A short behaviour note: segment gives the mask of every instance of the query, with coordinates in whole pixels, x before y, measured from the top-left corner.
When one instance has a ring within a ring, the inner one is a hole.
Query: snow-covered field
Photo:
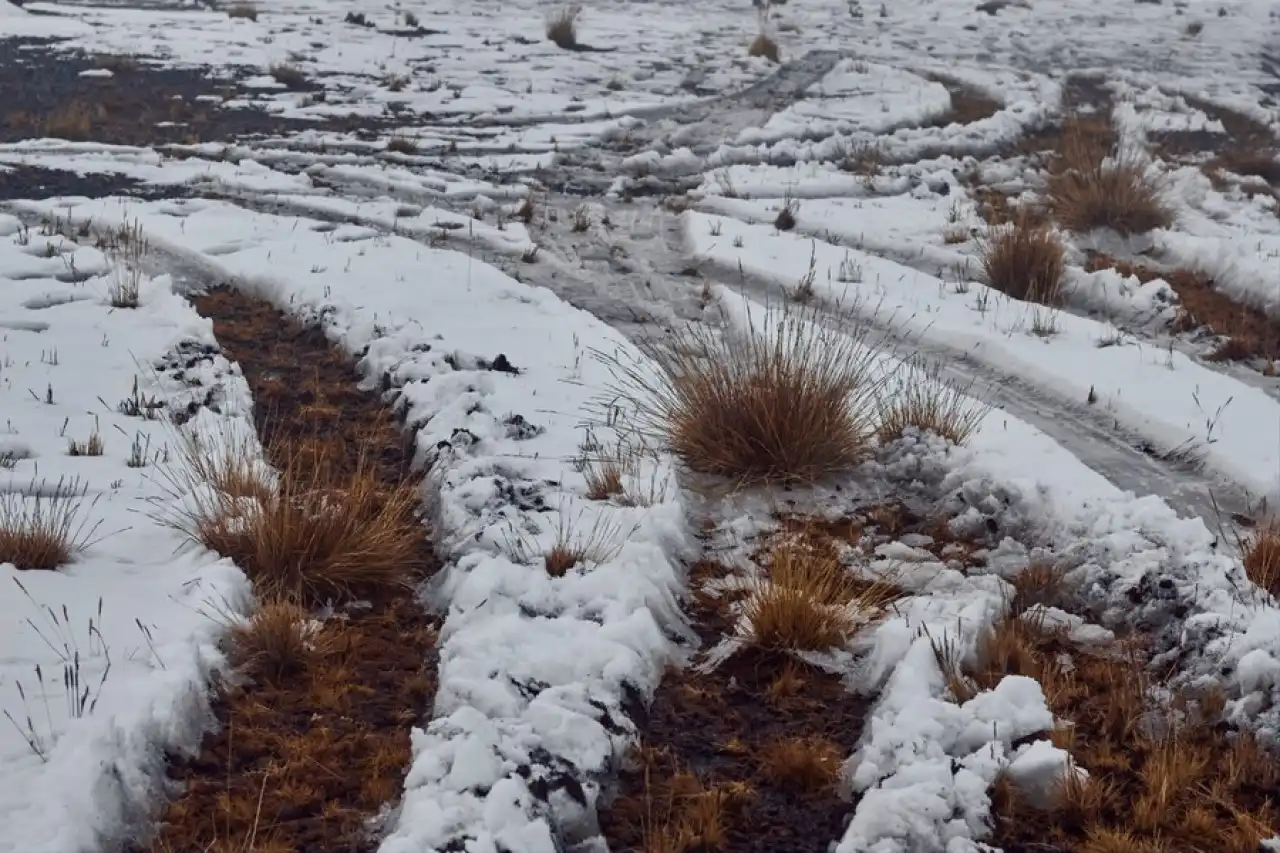
[[[580,11],[576,51],[546,41],[546,4],[373,4],[267,0],[250,15],[203,7],[0,3],[0,37],[63,39],[23,49],[135,56],[141,70],[91,72],[95,85],[145,86],[147,67],[205,68],[221,82],[188,97],[275,123],[260,137],[203,137],[154,148],[34,135],[0,144],[0,537],[22,514],[72,512],[73,553],[54,571],[0,563],[0,770],[0,853],[97,853],[132,840],[167,796],[166,753],[194,750],[213,723],[209,688],[225,667],[220,641],[253,595],[232,562],[190,547],[162,520],[176,482],[164,476],[182,436],[250,429],[251,393],[185,295],[228,282],[320,326],[413,429],[432,535],[446,568],[421,590],[424,605],[443,615],[434,706],[419,709],[403,791],[381,823],[380,851],[605,849],[596,818],[668,668],[689,662],[686,571],[718,533],[759,536],[761,495],[710,496],[659,446],[636,451],[623,498],[590,499],[582,447],[630,441],[609,362],[645,359],[637,343],[679,322],[717,323],[801,292],[818,324],[873,328],[886,371],[917,355],[994,407],[964,448],[919,435],[881,449],[824,508],[836,516],[865,499],[909,495],[989,542],[979,571],[960,571],[908,542],[889,544],[864,570],[903,573],[904,598],[836,658],[871,710],[843,780],[855,796],[843,836],[812,840],[845,853],[984,850],[997,778],[1044,790],[1070,766],[1066,751],[1030,737],[1055,725],[1036,680],[1018,676],[958,703],[935,657],[938,641],[969,657],[1005,608],[1013,576],[1047,554],[1067,565],[1089,614],[1058,614],[1092,641],[1140,629],[1173,664],[1173,683],[1221,686],[1233,726],[1280,737],[1280,607],[1245,576],[1231,519],[1254,524],[1280,493],[1280,382],[1273,367],[1209,362],[1199,341],[1177,330],[1180,300],[1168,283],[1085,269],[1091,251],[1206,274],[1223,297],[1280,317],[1280,205],[1273,189],[1211,178],[1194,157],[1159,159],[1161,132],[1199,133],[1228,149],[1230,131],[1196,104],[1210,103],[1276,133],[1273,12],[1263,3],[973,3],[942,0],[911,6],[792,0],[763,23],[781,48],[781,66],[746,53],[761,24],[749,4],[594,3]],[[1065,234],[1067,299],[1059,309],[1011,299],[983,283],[983,189],[1033,201],[1044,186],[1039,162],[1018,147],[1092,92],[1123,137],[1155,159],[1174,222],[1143,235]],[[539,569],[540,555],[567,541],[586,553],[560,578]],[[1160,598],[1135,602],[1129,593],[1159,583]],[[122,305],[120,290],[138,286],[138,307]],[[990,108],[963,119],[964,96]],[[68,190],[41,192],[35,173]],[[305,82],[285,86],[283,65]]]

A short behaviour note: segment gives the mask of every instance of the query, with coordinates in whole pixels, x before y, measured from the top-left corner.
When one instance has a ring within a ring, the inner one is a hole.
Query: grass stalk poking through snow
[[[605,357],[615,376],[614,392],[634,410],[637,430],[656,437],[693,471],[721,476],[741,484],[810,482],[854,467],[866,458],[871,445],[877,376],[874,355],[856,321],[837,331],[820,323],[812,311],[795,306],[767,307],[763,317],[748,316],[744,327],[719,332],[704,325],[688,325],[666,337],[648,339],[640,345],[656,367]]]
[[[900,439],[910,427],[933,433],[955,444],[964,444],[980,426],[990,407],[968,395],[971,387],[961,388],[942,377],[940,367],[917,362],[907,364],[887,383],[877,398],[877,437],[882,444]]]

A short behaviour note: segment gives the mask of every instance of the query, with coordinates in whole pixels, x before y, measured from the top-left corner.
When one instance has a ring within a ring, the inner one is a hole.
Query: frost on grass
[[[637,429],[655,438],[694,471],[723,477],[741,484],[809,482],[853,468],[867,457],[874,429],[875,391],[874,350],[864,344],[863,328],[854,319],[838,331],[819,323],[815,312],[792,306],[771,306],[753,316],[748,308],[743,322],[721,332],[704,325],[688,325],[663,338],[651,337],[639,345],[652,363],[627,362],[612,358],[616,394],[634,409]]]

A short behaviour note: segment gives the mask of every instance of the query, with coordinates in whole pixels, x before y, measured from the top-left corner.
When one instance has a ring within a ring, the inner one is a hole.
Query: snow
[[[606,505],[587,500],[585,480],[573,465],[583,438],[579,425],[609,381],[608,368],[588,352],[635,353],[625,339],[596,319],[469,257],[364,228],[252,213],[219,201],[141,203],[113,200],[43,206],[78,222],[125,218],[139,223],[156,249],[194,257],[217,280],[232,280],[286,308],[322,320],[329,335],[357,357],[369,382],[392,386],[408,423],[416,425],[419,460],[436,460],[431,502],[448,569],[429,591],[429,599],[447,614],[440,638],[439,686],[431,725],[413,735],[415,756],[398,816],[381,849],[388,852],[442,848],[457,839],[526,850],[555,849],[551,838],[589,820],[600,781],[630,741],[625,701],[654,691],[683,626],[676,598],[683,588],[678,559],[690,549],[682,501],[669,481],[671,461],[653,454],[634,479],[659,484],[651,506]],[[537,561],[566,529],[573,542],[602,531],[601,547],[590,549],[587,566],[550,578]],[[588,808],[535,798],[530,785],[566,772],[585,783]],[[483,367],[502,354],[521,372],[516,376]]]
[[[0,726],[0,850],[95,853],[123,835],[161,795],[164,750],[192,748],[209,720],[205,688],[222,662],[216,647],[229,613],[247,605],[247,585],[236,567],[188,548],[148,512],[165,494],[161,480],[126,463],[134,437],[154,450],[175,444],[173,427],[121,416],[112,405],[132,384],[176,407],[191,392],[157,363],[179,343],[213,344],[210,329],[174,291],[228,279],[322,325],[415,428],[419,463],[436,463],[427,501],[447,568],[424,595],[443,615],[439,691],[427,725],[413,732],[413,763],[382,850],[553,851],[591,839],[600,789],[635,733],[629,709],[654,690],[682,635],[683,560],[695,553],[690,502],[665,455],[647,453],[633,479],[655,492],[651,507],[587,501],[578,459],[584,418],[608,391],[609,375],[592,350],[638,357],[624,334],[567,303],[621,290],[634,314],[670,315],[670,270],[689,265],[708,275],[710,300],[731,312],[809,280],[820,306],[839,301],[898,342],[977,364],[999,381],[1022,381],[1111,422],[1159,455],[1202,462],[1212,479],[1268,496],[1280,477],[1280,415],[1274,389],[1234,378],[1132,328],[1165,322],[1178,310],[1170,287],[1079,268],[1093,235],[1071,241],[1068,312],[1013,303],[977,282],[973,177],[1034,196],[1038,179],[1023,157],[984,161],[1062,111],[1064,69],[1107,72],[1126,140],[1173,130],[1226,131],[1186,99],[1205,96],[1275,126],[1258,88],[1272,83],[1257,57],[1274,36],[1270,6],[1251,0],[1167,8],[1156,4],[1012,3],[989,16],[961,2],[898,6],[813,0],[773,10],[786,70],[741,55],[757,24],[744,4],[710,4],[691,17],[666,4],[598,3],[583,11],[579,39],[607,51],[562,52],[541,38],[545,7],[529,3],[418,4],[419,32],[394,9],[356,4],[374,26],[348,25],[332,8],[306,0],[263,0],[257,22],[209,10],[29,3],[34,15],[0,0],[0,35],[67,37],[58,49],[121,53],[242,73],[269,112],[300,118],[400,115],[375,138],[312,129],[289,137],[145,149],[44,139],[0,146],[0,171],[17,164],[119,176],[230,200],[51,199],[14,208],[109,226],[138,220],[160,258],[193,279],[145,278],[140,310],[111,310],[104,303],[112,262],[98,251],[0,219],[0,452],[17,458],[0,487],[83,476],[94,542],[59,572],[7,571],[25,585],[0,584],[0,704],[17,722]],[[1054,724],[1038,684],[1016,676],[960,705],[949,699],[927,635],[967,651],[1004,608],[1009,579],[1039,547],[1066,560],[1103,624],[1057,610],[1038,611],[1083,643],[1104,644],[1128,625],[1152,630],[1183,680],[1211,679],[1230,687],[1233,719],[1274,738],[1280,730],[1280,608],[1245,581],[1239,563],[1200,518],[1181,518],[1157,495],[1126,493],[1107,480],[1106,455],[1075,455],[1026,422],[995,410],[966,449],[916,435],[885,451],[863,472],[953,514],[957,525],[1002,530],[981,571],[963,573],[905,542],[882,547],[865,569],[893,573],[909,593],[892,616],[858,640],[857,684],[876,698],[848,778],[862,798],[837,849],[842,853],[981,850],[990,782],[1004,772],[1033,794],[1067,771],[1064,753],[1043,742],[1013,744]],[[1274,199],[1217,189],[1195,168],[1164,163],[1177,224],[1117,248],[1208,272],[1229,295],[1280,312],[1280,229]],[[112,666],[93,712],[70,720],[58,690],[35,691],[34,666],[59,677],[65,653],[42,642],[47,607],[68,612],[87,684]],[[511,217],[519,202],[557,187],[577,205],[579,189],[614,220],[571,243]],[[220,413],[203,410],[184,430],[244,428],[247,389],[216,354],[196,369],[221,397]],[[969,84],[998,102],[995,115],[964,125],[941,122],[952,102],[937,74]],[[596,546],[586,568],[548,578],[536,556],[563,535]],[[642,187],[665,194],[687,186],[695,208],[670,228]],[[296,64],[325,95],[283,91],[264,71],[282,60]],[[68,457],[66,446],[97,428],[108,445],[104,457]],[[849,159],[873,154],[886,164],[875,176],[845,172]],[[43,763],[22,736],[29,712],[49,751]],[[794,233],[769,227],[786,202],[797,202]],[[416,154],[386,151],[392,134],[412,139]],[[1126,594],[1140,583],[1160,588],[1136,607]],[[521,372],[491,370],[500,353]],[[543,261],[517,264],[541,245]]]
[[[9,508],[35,509],[36,494],[49,494],[60,482],[84,495],[75,522],[88,546],[58,571],[24,570],[0,563],[0,649],[0,708],[9,716],[0,727],[0,852],[63,853],[101,849],[148,819],[156,797],[165,790],[165,752],[193,749],[211,720],[206,687],[222,660],[217,641],[248,595],[247,581],[237,567],[206,552],[179,549],[184,539],[160,521],[157,506],[173,499],[173,487],[162,472],[179,439],[177,427],[119,413],[116,403],[134,393],[180,409],[195,395],[162,361],[178,347],[212,344],[211,324],[197,315],[164,278],[144,281],[138,310],[112,310],[107,301],[112,265],[101,252],[19,228],[16,219],[0,215],[0,407],[5,412],[0,444],[0,499]],[[221,398],[221,415],[205,410],[181,429],[206,435],[245,422],[248,390],[226,363],[212,358],[188,373]],[[68,456],[69,441],[85,442],[95,430],[106,445],[102,457]],[[63,685],[64,671],[77,669],[86,701],[73,699]]]

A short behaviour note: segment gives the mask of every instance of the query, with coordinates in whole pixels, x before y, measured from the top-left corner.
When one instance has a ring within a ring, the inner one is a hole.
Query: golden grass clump
[[[760,759],[764,772],[780,783],[800,791],[813,792],[837,788],[840,778],[842,765],[845,757],[836,743],[820,736],[782,738],[766,744],[761,751]]]
[[[1241,542],[1243,565],[1247,576],[1255,584],[1273,595],[1280,595],[1280,522],[1267,521]]]
[[[821,651],[843,646],[855,632],[881,616],[897,595],[897,589],[888,581],[868,581],[857,578],[844,567],[833,549],[814,542],[810,537],[801,536],[782,539],[770,550],[768,576],[757,581],[743,605],[747,642],[764,650]]]
[[[740,484],[811,482],[851,469],[863,461],[871,451],[875,409],[875,355],[855,319],[836,330],[808,309],[786,304],[767,308],[762,318],[747,313],[742,324],[721,334],[703,324],[690,324],[664,338],[651,338],[640,345],[653,364],[607,359],[615,375],[614,393],[634,410],[637,431],[652,436],[693,471],[723,477]]]
[[[1140,153],[1116,144],[1108,128],[1095,128],[1092,123],[1076,119],[1068,122],[1064,129],[1057,162],[1049,177],[1047,191],[1051,209],[1060,225],[1069,231],[1085,232],[1098,228],[1109,228],[1124,236],[1143,233],[1172,224],[1173,213],[1164,198],[1162,182],[1148,170],[1148,162]]]
[[[54,485],[33,482],[28,489],[0,493],[0,564],[10,563],[20,570],[52,570],[71,561],[76,554],[85,547],[96,526],[86,529],[84,520],[78,520],[88,485],[78,480],[60,480]]]
[[[271,455],[287,461],[272,483],[257,475],[253,464],[225,451],[190,444],[184,454],[189,463],[175,479],[187,496],[181,509],[168,520],[191,538],[229,558],[243,569],[264,598],[316,603],[383,590],[404,582],[418,562],[421,533],[416,515],[419,497],[410,482],[385,489],[371,460],[362,457],[350,473],[336,473],[330,465],[316,465],[286,446]]]
[[[282,601],[263,604],[249,618],[232,629],[230,637],[231,662],[253,677],[262,677],[270,683],[278,683],[285,677],[303,671],[314,656],[313,633],[308,613],[295,604]]]
[[[980,426],[990,407],[968,395],[970,388],[962,388],[942,377],[939,366],[909,361],[877,397],[876,435],[882,445],[899,439],[911,428],[934,434],[957,445],[964,444]]]
[[[1063,243],[1049,226],[1036,220],[1030,212],[1019,211],[1010,222],[990,228],[986,236],[979,240],[980,260],[990,286],[1016,299],[1054,305],[1060,300],[1065,267]]]

